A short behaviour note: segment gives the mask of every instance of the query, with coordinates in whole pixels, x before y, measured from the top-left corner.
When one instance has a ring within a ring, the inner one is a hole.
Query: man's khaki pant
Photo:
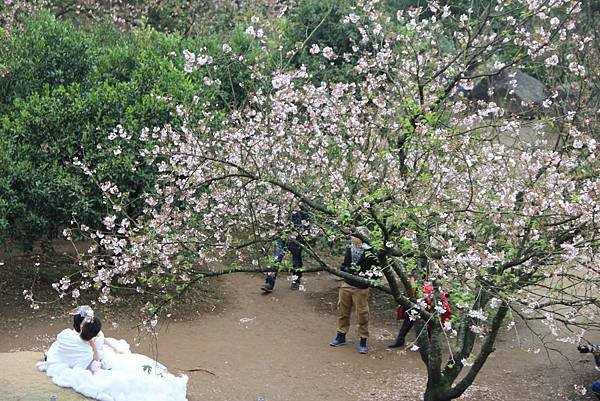
[[[369,324],[369,308],[368,304],[369,292],[369,288],[361,289],[354,287],[344,282],[340,287],[339,291],[338,306],[339,314],[337,331],[344,334],[348,332],[350,325],[350,318],[353,305],[356,310],[357,321],[358,325],[358,333],[361,338],[369,338],[368,322]]]

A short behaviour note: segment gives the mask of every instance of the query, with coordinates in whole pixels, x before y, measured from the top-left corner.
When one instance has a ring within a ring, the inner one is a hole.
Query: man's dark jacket
[[[377,258],[376,256],[370,247],[364,249],[362,254],[356,263],[352,263],[351,247],[347,247],[345,252],[344,261],[342,265],[342,271],[356,275],[363,278],[368,279],[368,276],[360,276],[360,273],[365,273],[373,268],[373,266],[377,265]],[[353,283],[346,279],[345,278],[345,282],[357,288],[361,288],[362,289],[370,287],[365,284],[359,284]]]

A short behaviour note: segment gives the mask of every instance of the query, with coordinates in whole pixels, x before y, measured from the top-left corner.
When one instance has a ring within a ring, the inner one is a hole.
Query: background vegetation
[[[54,239],[74,219],[94,228],[103,212],[98,182],[112,181],[131,199],[128,213],[134,217],[141,207],[136,201],[138,194],[152,190],[156,172],[136,157],[142,145],[152,147],[152,141],[144,144],[128,139],[127,132],[139,132],[142,128],[180,123],[175,106],[197,97],[199,107],[213,111],[244,102],[251,65],[258,65],[266,75],[278,68],[303,65],[314,74],[315,81],[335,81],[337,76],[348,76],[353,73],[345,67],[323,69],[320,61],[307,53],[313,44],[331,47],[339,57],[330,64],[350,65],[339,61],[361,37],[351,24],[344,24],[343,19],[352,9],[352,2],[331,0],[303,0],[287,10],[284,3],[263,1],[258,3],[189,1],[138,2],[115,8],[106,2],[74,3],[56,0],[52,2],[13,2],[0,12],[0,17],[7,27],[0,34],[0,237],[29,250],[34,242]],[[252,15],[265,18],[285,11],[286,16],[278,30],[282,48],[296,50],[265,55],[266,47],[244,33]],[[213,66],[198,74],[185,74],[183,49],[197,49],[214,58]],[[584,3],[584,21],[578,29],[595,37],[598,33],[594,24],[600,7],[592,1]],[[530,64],[527,72],[551,86],[570,80],[567,71],[561,76],[547,76],[543,65]],[[393,24],[395,12],[426,4],[418,0],[391,0],[386,3]],[[92,181],[71,164],[77,158],[95,170],[100,181]],[[245,54],[248,59],[241,62],[224,54],[222,43],[228,43],[236,54]],[[486,2],[464,2],[464,8],[484,9]],[[106,145],[113,141],[121,142],[121,154],[116,154]],[[504,54],[497,54],[498,60],[508,59],[514,50],[507,46]],[[230,84],[216,86],[206,85],[206,78]],[[598,73],[598,65],[590,65],[591,77]],[[129,173],[132,165],[137,165],[136,174]],[[446,46],[453,46],[449,37]]]

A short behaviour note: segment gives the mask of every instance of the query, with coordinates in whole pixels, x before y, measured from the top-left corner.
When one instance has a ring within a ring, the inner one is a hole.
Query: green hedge
[[[70,164],[75,156],[97,170],[100,180],[112,180],[134,197],[153,183],[153,171],[143,166],[132,175],[131,168],[143,143],[132,141],[122,144],[123,154],[116,158],[108,149],[108,133],[119,124],[128,132],[136,133],[144,126],[158,126],[168,123],[178,124],[173,112],[175,104],[187,101],[199,92],[201,86],[184,73],[179,58],[169,55],[172,51],[179,55],[185,44],[179,35],[169,35],[149,30],[120,32],[107,25],[101,25],[90,31],[74,28],[71,22],[58,20],[48,14],[39,14],[26,21],[22,29],[13,31],[2,45],[0,58],[10,71],[0,82],[0,91],[6,94],[0,101],[0,230],[11,233],[11,237],[29,246],[34,240],[51,238],[69,223],[74,212],[82,222],[93,226],[102,212],[98,187]],[[170,96],[173,102],[163,101],[157,96]]]
[[[175,108],[177,104],[190,104],[193,96],[201,98],[198,107],[221,111],[228,106],[244,103],[248,88],[238,84],[250,81],[249,67],[223,53],[222,44],[227,42],[235,53],[242,54],[252,63],[261,61],[270,69],[269,58],[257,41],[244,33],[246,22],[226,34],[220,33],[200,38],[187,38],[177,33],[165,33],[146,28],[129,31],[118,30],[110,23],[96,24],[87,29],[74,26],[72,22],[58,19],[48,13],[39,13],[24,20],[22,24],[0,39],[0,66],[8,71],[0,80],[0,144],[0,235],[7,235],[29,248],[34,241],[54,238],[68,224],[75,212],[79,221],[93,227],[98,225],[99,217],[105,213],[97,185],[71,164],[75,156],[97,171],[98,181],[112,180],[133,200],[146,191],[153,190],[155,172],[138,156],[141,147],[151,145],[134,140],[142,128],[179,123]],[[197,52],[203,48],[212,55],[218,68],[208,68],[189,74],[184,72],[183,49]],[[122,139],[109,140],[108,135],[118,124],[134,136],[130,142]],[[224,83],[220,87],[203,85],[203,78],[208,74]],[[117,158],[108,147],[118,141],[123,151]],[[128,213],[135,216],[140,208],[134,200]],[[130,170],[134,163],[138,165],[134,173]]]

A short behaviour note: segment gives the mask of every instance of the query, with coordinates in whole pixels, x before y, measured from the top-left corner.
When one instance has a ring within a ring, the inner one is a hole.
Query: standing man
[[[349,329],[351,313],[353,306],[356,308],[358,328],[358,333],[360,337],[359,348],[360,353],[365,354],[368,352],[367,341],[369,334],[368,323],[369,325],[369,308],[368,304],[369,294],[369,286],[366,284],[353,284],[349,280],[345,280],[341,285],[339,290],[338,307],[339,312],[338,316],[337,336],[329,344],[334,347],[346,344],[346,335]],[[342,267],[342,271],[367,278],[373,275],[372,269],[377,263],[377,259],[370,246],[367,241],[370,237],[370,234],[366,227],[358,227],[355,232],[351,235],[351,244],[346,250],[344,260]]]
[[[287,240],[279,239],[276,242],[274,257],[276,263],[281,263],[285,255],[286,248],[292,254],[293,279],[291,285],[291,289],[296,290],[300,288],[303,264],[302,253],[302,245],[306,243],[305,237],[309,234],[310,228],[310,217],[304,205],[300,205],[300,207],[291,213],[288,218],[292,225],[293,231],[289,236]],[[277,269],[267,273],[265,281],[265,285],[261,288],[265,293],[269,293],[273,291],[276,282],[277,274]]]

